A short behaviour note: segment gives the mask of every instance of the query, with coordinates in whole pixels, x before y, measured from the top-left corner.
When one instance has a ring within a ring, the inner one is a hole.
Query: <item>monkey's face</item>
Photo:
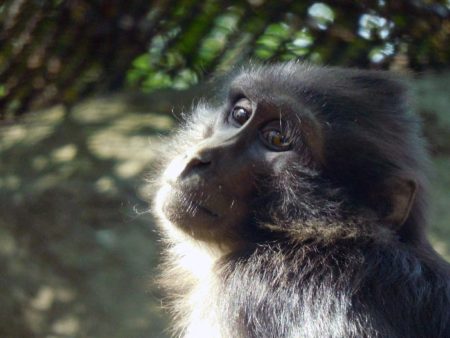
[[[219,109],[200,105],[183,128],[175,136],[167,151],[167,160],[155,201],[156,213],[167,221],[168,229],[179,229],[198,240],[227,244],[274,239],[275,233],[305,234],[310,229],[326,229],[344,224],[381,224],[396,231],[406,222],[415,198],[417,178],[411,176],[412,168],[422,166],[408,156],[416,150],[416,142],[403,115],[404,102],[390,92],[402,92],[401,86],[387,76],[378,73],[307,67],[291,63],[279,66],[256,68],[237,77],[231,84],[227,99]]]
[[[156,199],[156,207],[171,223],[190,235],[199,240],[230,244],[242,241],[257,240],[261,229],[255,232],[258,223],[272,212],[275,204],[279,205],[284,202],[281,193],[275,193],[276,190],[293,189],[301,180],[300,178],[294,182],[289,182],[284,179],[298,174],[291,174],[295,169],[313,168],[313,162],[319,159],[314,157],[312,150],[320,154],[320,130],[312,117],[305,111],[301,117],[289,101],[282,97],[276,101],[264,99],[237,83],[231,90],[226,105],[216,110],[209,108],[193,117],[187,126],[176,138],[178,142],[175,148],[181,149],[168,164],[163,175],[163,184]]]

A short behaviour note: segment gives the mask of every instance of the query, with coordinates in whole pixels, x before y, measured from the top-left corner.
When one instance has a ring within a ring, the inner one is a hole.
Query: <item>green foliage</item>
[[[406,66],[418,69],[431,66],[436,67],[447,65],[450,58],[448,20],[450,6],[437,0],[426,4],[412,4],[408,2],[366,2],[363,7],[355,3],[338,4],[330,1],[318,2],[290,2],[283,4],[236,1],[232,5],[206,0],[201,5],[186,1],[179,3],[172,19],[161,23],[160,33],[153,38],[148,52],[136,58],[127,74],[129,85],[138,86],[145,91],[167,87],[184,88],[196,83],[203,75],[228,69],[235,64],[247,59],[258,61],[270,61],[299,59],[319,63],[380,68],[396,67],[396,55],[401,55],[408,60]]]
[[[298,59],[316,63],[382,69],[401,68],[419,71],[447,67],[450,59],[450,4],[448,0],[414,1],[310,1],[276,1],[244,0],[222,1],[170,0],[160,1],[128,0],[126,7],[121,1],[95,0],[60,1],[6,0],[0,7],[0,118],[11,118],[53,103],[72,104],[82,96],[100,90],[116,90],[126,85],[146,92],[165,87],[186,88],[211,75],[219,74],[247,60],[269,62]]]
[[[302,31],[295,32],[292,38],[292,41],[287,43],[286,47],[288,51],[289,51],[295,55],[301,57],[307,55],[314,41],[314,38],[307,27],[301,30]]]
[[[330,24],[334,21],[335,15],[333,9],[329,6],[323,3],[314,3],[308,10],[308,14],[314,22],[315,26],[320,29],[324,30],[328,28]]]

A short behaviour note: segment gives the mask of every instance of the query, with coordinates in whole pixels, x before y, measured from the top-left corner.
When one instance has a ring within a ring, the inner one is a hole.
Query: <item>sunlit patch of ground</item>
[[[160,306],[161,296],[152,282],[159,250],[147,204],[139,193],[144,185],[162,135],[172,128],[173,120],[169,115],[152,113],[130,106],[122,95],[89,100],[68,111],[61,106],[29,116],[20,123],[0,126],[0,337],[166,337],[164,329],[167,325]]]

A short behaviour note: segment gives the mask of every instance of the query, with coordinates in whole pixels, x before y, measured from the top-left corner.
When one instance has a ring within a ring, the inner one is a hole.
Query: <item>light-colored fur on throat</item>
[[[168,307],[174,318],[174,333],[176,337],[191,338],[227,338],[223,333],[218,314],[219,293],[218,280],[214,270],[216,262],[229,252],[222,248],[215,248],[194,240],[175,226],[163,215],[161,203],[164,199],[164,188],[159,191],[154,208],[165,244],[164,260],[162,265],[163,271],[158,283],[168,292]]]
[[[222,338],[223,336],[218,316],[217,305],[219,301],[219,294],[218,279],[214,271],[215,264],[220,257],[224,254],[206,247],[187,238],[186,241],[168,244],[166,251],[166,263],[163,265],[165,269],[163,273],[165,279],[170,278],[174,280],[168,281],[161,280],[162,284],[166,283],[168,286],[168,291],[173,293],[170,306],[175,318],[174,326],[179,337],[190,338]]]

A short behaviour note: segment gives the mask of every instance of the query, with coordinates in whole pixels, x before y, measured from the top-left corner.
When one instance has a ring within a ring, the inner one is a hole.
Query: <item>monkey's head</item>
[[[249,68],[236,76],[229,85],[228,92],[222,103],[216,106],[200,104],[173,138],[164,153],[164,168],[155,200],[156,213],[165,221],[169,231],[180,231],[200,241],[230,246],[302,235],[311,231],[326,233],[338,227],[374,227],[390,231],[406,242],[420,241],[425,212],[424,199],[424,163],[426,159],[416,120],[407,112],[405,88],[388,73],[331,68],[322,68],[293,63]]]

